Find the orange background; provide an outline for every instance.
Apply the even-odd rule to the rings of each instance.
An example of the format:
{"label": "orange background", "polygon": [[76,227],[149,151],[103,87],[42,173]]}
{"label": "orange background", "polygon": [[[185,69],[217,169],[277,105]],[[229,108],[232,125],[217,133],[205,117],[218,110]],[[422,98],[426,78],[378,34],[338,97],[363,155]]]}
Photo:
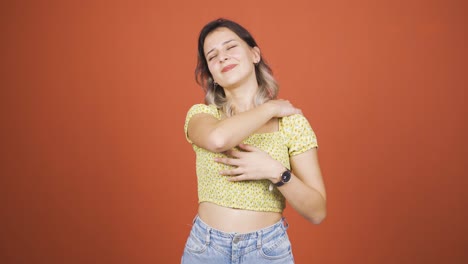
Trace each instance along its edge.
{"label": "orange background", "polygon": [[179,263],[197,203],[194,153],[182,134],[185,115],[190,105],[203,101],[203,92],[194,82],[197,34],[204,24],[218,17],[227,17],[239,22],[252,32],[281,86],[280,97],[288,99],[303,110],[318,136],[320,159],[328,194],[328,217],[322,224],[315,226],[308,223],[289,207],[285,213],[291,226],[289,230],[297,263],[467,263],[467,157],[468,141],[466,97],[467,83],[467,6],[466,1],[256,1],[13,1],[1,3],[1,178],[0,263]]}

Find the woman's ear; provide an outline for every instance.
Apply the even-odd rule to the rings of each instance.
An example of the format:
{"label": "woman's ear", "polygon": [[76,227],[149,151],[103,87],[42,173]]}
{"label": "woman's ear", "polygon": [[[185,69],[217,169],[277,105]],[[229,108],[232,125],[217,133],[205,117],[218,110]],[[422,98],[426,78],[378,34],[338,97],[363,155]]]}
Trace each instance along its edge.
{"label": "woman's ear", "polygon": [[260,49],[256,46],[251,49],[253,57],[252,56],[253,60],[253,61],[255,64],[260,62],[261,58],[261,56]]}

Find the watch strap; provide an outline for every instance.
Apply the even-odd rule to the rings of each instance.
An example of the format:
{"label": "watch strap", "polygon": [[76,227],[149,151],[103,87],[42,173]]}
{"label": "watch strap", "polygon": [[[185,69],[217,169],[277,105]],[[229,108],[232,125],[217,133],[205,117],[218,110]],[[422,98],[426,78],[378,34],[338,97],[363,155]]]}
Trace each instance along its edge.
{"label": "watch strap", "polygon": [[291,173],[289,169],[287,169],[281,173],[280,176],[281,177],[279,182],[275,183],[275,186],[279,187],[283,185],[288,182],[289,182],[289,181],[291,177]]}

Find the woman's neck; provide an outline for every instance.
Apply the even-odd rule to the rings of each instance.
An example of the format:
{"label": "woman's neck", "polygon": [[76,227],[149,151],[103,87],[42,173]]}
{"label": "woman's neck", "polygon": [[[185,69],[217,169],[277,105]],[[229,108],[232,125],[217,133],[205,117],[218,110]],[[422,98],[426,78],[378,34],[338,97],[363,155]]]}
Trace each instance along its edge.
{"label": "woman's neck", "polygon": [[254,108],[254,99],[256,95],[258,89],[258,85],[255,80],[255,84],[246,84],[242,86],[238,87],[225,89],[226,98],[229,100],[233,108],[238,113],[247,111]]}

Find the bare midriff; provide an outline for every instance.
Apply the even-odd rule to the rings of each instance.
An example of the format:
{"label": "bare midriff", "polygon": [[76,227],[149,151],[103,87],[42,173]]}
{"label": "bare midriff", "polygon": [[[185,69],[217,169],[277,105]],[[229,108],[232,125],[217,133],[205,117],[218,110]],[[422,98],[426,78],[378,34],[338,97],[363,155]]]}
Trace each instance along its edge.
{"label": "bare midriff", "polygon": [[282,217],[281,213],[275,212],[264,212],[247,210],[225,207],[208,202],[199,203],[198,214],[202,221],[215,229],[226,232],[248,233],[270,226],[278,222]]}

